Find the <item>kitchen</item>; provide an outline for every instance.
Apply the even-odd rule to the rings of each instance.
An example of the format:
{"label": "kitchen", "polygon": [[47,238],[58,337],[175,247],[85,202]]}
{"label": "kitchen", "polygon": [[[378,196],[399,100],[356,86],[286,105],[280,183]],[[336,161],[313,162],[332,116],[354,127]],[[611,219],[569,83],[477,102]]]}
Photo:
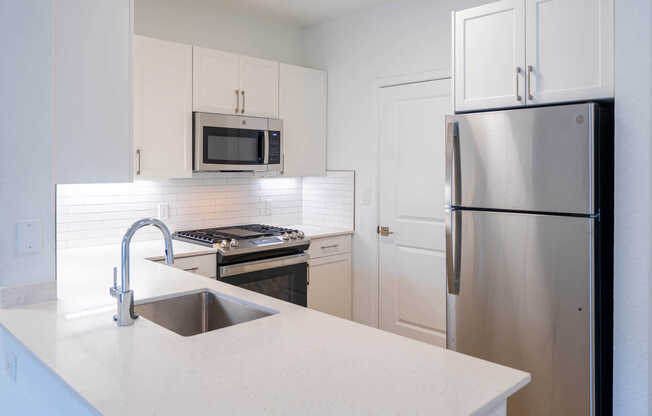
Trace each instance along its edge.
{"label": "kitchen", "polygon": [[[27,298],[37,302],[57,298],[67,317],[80,319],[79,323],[100,321],[116,311],[107,289],[112,283],[112,268],[117,266],[116,284],[121,285],[119,242],[130,224],[142,217],[159,217],[174,232],[262,223],[298,230],[311,242],[309,250],[337,250],[309,260],[328,270],[322,276],[339,278],[336,289],[327,279],[319,286],[310,264],[310,284],[307,287],[309,309],[311,288],[320,286],[323,296],[317,309],[334,308],[330,313],[373,327],[399,332],[390,319],[398,311],[391,309],[397,292],[383,291],[397,281],[394,265],[405,265],[406,258],[399,248],[410,245],[412,254],[424,254],[408,264],[435,270],[434,286],[425,286],[417,279],[407,289],[414,308],[400,311],[410,315],[410,320],[428,318],[417,325],[428,330],[402,335],[417,338],[428,335],[427,343],[446,347],[446,278],[444,263],[445,115],[473,111],[473,105],[460,101],[457,71],[461,64],[451,60],[458,55],[452,34],[451,10],[461,19],[475,7],[491,3],[485,1],[452,2],[438,1],[395,1],[373,6],[369,1],[350,8],[334,3],[330,9],[323,2],[299,2],[284,10],[246,3],[239,10],[231,2],[188,1],[134,2],[134,141],[122,132],[129,124],[130,112],[115,103],[131,101],[130,89],[118,88],[130,75],[114,72],[131,68],[120,49],[130,43],[130,31],[112,21],[129,25],[121,10],[95,10],[96,16],[113,16],[114,19],[81,20],[76,10],[81,6],[71,1],[55,1],[55,8],[35,14],[41,18],[43,43],[35,42],[31,36],[30,52],[39,45],[44,50],[36,55],[28,54],[16,42],[5,47],[24,60],[16,61],[16,69],[37,71],[29,81],[14,81],[2,90],[8,91],[13,101],[27,104],[7,107],[8,120],[31,120],[30,137],[41,127],[42,146],[18,151],[10,146],[3,153],[2,199],[14,201],[7,208],[6,235],[3,236],[5,268],[0,284],[2,299]],[[588,95],[568,91],[566,97],[551,96],[540,104],[615,98],[614,364],[613,413],[637,414],[648,405],[638,399],[647,394],[647,341],[639,342],[650,318],[638,312],[647,303],[647,263],[641,260],[650,254],[647,215],[639,215],[649,206],[649,93],[639,80],[635,85],[626,67],[649,73],[649,16],[641,11],[642,3],[616,1],[572,2],[567,15],[578,16],[578,8],[602,11],[594,15],[604,17],[604,7],[611,5],[612,24],[597,26],[591,18],[581,29],[581,41],[569,42],[566,59],[577,56],[572,47],[601,54],[584,53],[587,60],[606,57],[600,70],[583,73],[579,64],[562,81],[602,75],[603,90]],[[241,62],[279,62],[277,107],[268,118],[283,120],[284,165],[293,176],[273,177],[268,172],[240,173],[193,172],[192,119],[175,117],[174,106],[183,106],[188,114],[203,111],[195,107],[196,49],[240,60],[232,68],[244,68],[245,72],[233,71],[242,80],[248,66]],[[281,413],[402,413],[470,414],[488,402],[469,398],[469,407],[432,407],[418,393],[419,388],[390,390],[387,400],[364,398],[364,394],[357,388],[347,396],[343,387],[327,392],[313,391],[307,395],[331,406],[308,410],[298,401]],[[320,314],[310,314],[304,324],[332,326],[335,344],[346,340],[378,379],[370,389],[390,389],[382,384],[382,368],[393,369],[397,382],[415,364],[406,359],[385,361],[368,351],[378,348],[377,354],[405,353],[434,355],[437,349],[386,333],[371,335],[371,327],[338,325]],[[140,229],[131,244],[132,287],[137,308],[140,301],[208,286],[193,277],[179,284],[166,268],[143,258],[163,259],[162,233],[155,229]],[[519,64],[500,66],[494,74],[487,62],[478,61],[473,64],[483,70],[466,74],[482,74],[465,87],[491,92],[487,78],[494,80],[493,88],[504,88],[503,102],[481,103],[477,110],[524,106],[538,91],[527,77],[531,48],[524,44],[525,55],[511,57]],[[26,306],[1,310],[2,324],[79,392],[88,376],[71,376],[63,350],[79,351],[85,345],[90,351],[95,347],[84,340],[79,346],[70,341],[57,346],[57,360],[49,348],[26,341],[36,335],[19,315],[24,312],[56,326],[67,320],[59,321]],[[215,291],[279,312],[279,314],[188,338],[246,336],[246,328],[265,330],[265,323],[294,316],[294,308],[227,285],[209,286]],[[149,84],[139,84],[139,39],[169,46],[169,54],[184,57],[173,70],[158,78],[150,72],[170,65],[155,65],[168,55],[152,53],[141,68]],[[249,86],[229,88],[229,102],[219,111],[206,111],[233,116],[236,109],[256,111],[256,93]],[[309,89],[299,85],[288,96],[307,99],[311,104],[283,101],[283,68],[294,70],[290,80],[300,80],[299,74],[324,73],[325,80],[302,78],[321,88]],[[18,252],[17,223],[29,229],[33,218],[41,219],[42,243],[36,252]],[[403,163],[389,151],[401,139],[392,120],[409,129],[403,137],[415,137],[407,157],[419,163]],[[401,214],[420,221],[418,227],[434,226],[414,236],[427,235],[436,237],[408,243],[400,239],[409,235],[400,227]],[[487,42],[533,27],[530,13],[513,20],[523,24],[511,32],[499,30],[493,38],[489,27],[481,27]],[[418,134],[438,132],[441,160],[429,160],[423,146],[433,146]],[[297,127],[321,133],[308,149],[291,139]],[[48,13],[55,14],[55,45],[70,44],[79,46],[49,53]],[[326,119],[299,117],[293,124],[285,109],[294,103],[296,111],[324,111]],[[102,321],[103,332],[157,327],[147,321],[147,315],[128,328],[118,328]],[[477,50],[492,53],[472,55],[473,58],[500,61],[502,49],[477,45]],[[116,43],[94,48],[93,37],[115,30]],[[587,47],[592,32],[605,37],[591,45],[614,46],[612,51]],[[16,6],[6,9],[18,25],[22,14],[33,10]],[[281,361],[276,371],[295,374],[304,370]],[[34,25],[10,26],[18,33],[34,35]],[[186,245],[172,239],[175,255],[184,258]],[[339,347],[321,348],[325,366]],[[129,396],[134,406],[147,406],[144,392],[139,401],[136,391]],[[44,116],[35,121],[22,111],[42,109]],[[494,396],[504,399],[519,382],[506,387]],[[276,394],[278,387],[255,387],[261,394]],[[498,2],[498,7],[519,10],[516,2]],[[262,356],[255,356],[260,369],[272,370]],[[97,391],[89,386],[80,396],[96,398]],[[92,384],[98,386],[116,379],[110,374]],[[3,147],[10,144],[4,139],[19,133],[3,129]],[[236,365],[216,357],[212,366]],[[156,332],[149,333],[162,345],[168,339]],[[107,100],[80,108],[81,102],[93,103],[98,95]],[[338,235],[324,234],[319,228],[335,228]],[[112,306],[112,310],[95,311],[93,305]],[[165,76],[176,76],[180,82],[165,83]],[[133,368],[147,371],[152,368],[135,362]],[[237,368],[227,373],[237,378],[244,375]],[[183,266],[196,272],[204,263]],[[61,273],[61,270],[71,264],[76,273]],[[219,348],[237,348],[236,339]],[[406,276],[417,276],[418,269],[406,269]],[[143,178],[129,184],[140,168]],[[388,237],[377,233],[379,226],[387,228]],[[257,403],[278,410],[273,401]],[[205,388],[189,380],[186,388]],[[90,404],[108,412],[95,398]],[[390,113],[404,103],[406,112]],[[316,240],[338,238],[336,242],[315,243]],[[349,378],[362,381],[353,369]],[[150,98],[147,105],[138,104],[140,98]],[[87,32],[90,35],[82,42],[78,34]],[[49,102],[42,91],[53,91]],[[255,412],[255,403],[246,408],[250,414]],[[519,75],[514,77],[514,67],[522,67]],[[101,251],[110,243],[116,250]],[[423,387],[423,395],[436,386]],[[139,125],[149,133],[138,134]],[[329,261],[337,258],[337,270]],[[521,96],[520,104],[514,104],[516,96]]]}

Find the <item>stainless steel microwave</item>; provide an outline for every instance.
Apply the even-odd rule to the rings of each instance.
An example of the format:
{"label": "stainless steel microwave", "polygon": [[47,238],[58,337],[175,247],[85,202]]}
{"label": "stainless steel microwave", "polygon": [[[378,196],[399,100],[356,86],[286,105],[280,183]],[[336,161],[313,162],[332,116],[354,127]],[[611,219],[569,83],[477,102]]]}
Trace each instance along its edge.
{"label": "stainless steel microwave", "polygon": [[276,172],[281,173],[283,169],[282,126],[282,120],[262,118],[195,112],[193,116],[193,162],[195,171],[237,171]]}

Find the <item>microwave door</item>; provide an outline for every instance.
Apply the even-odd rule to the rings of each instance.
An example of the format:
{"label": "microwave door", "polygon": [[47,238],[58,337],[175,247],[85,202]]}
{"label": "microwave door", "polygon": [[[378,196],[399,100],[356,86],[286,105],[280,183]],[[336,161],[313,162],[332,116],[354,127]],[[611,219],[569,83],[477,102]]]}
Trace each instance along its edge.
{"label": "microwave door", "polygon": [[267,147],[267,123],[265,119],[204,113],[195,113],[194,155],[196,171],[266,171]]}

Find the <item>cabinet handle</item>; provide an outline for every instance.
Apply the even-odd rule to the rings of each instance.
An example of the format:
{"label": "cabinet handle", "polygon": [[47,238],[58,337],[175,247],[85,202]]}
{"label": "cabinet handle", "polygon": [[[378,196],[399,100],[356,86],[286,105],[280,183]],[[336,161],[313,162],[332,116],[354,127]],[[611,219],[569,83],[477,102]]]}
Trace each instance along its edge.
{"label": "cabinet handle", "polygon": [[199,270],[199,267],[192,267],[190,268],[185,268],[182,270],[189,272],[195,272]]}
{"label": "cabinet handle", "polygon": [[235,91],[237,102],[235,110],[236,115],[238,112],[239,114],[240,108],[240,97],[239,92],[240,92],[237,88]]}
{"label": "cabinet handle", "polygon": [[518,65],[515,69],[515,95],[516,101],[521,102],[522,97],[520,96],[519,91],[519,76],[521,72],[521,68]]}
{"label": "cabinet handle", "polygon": [[339,247],[339,244],[335,244],[331,245],[321,246],[322,251],[324,249],[335,248]]}
{"label": "cabinet handle", "polygon": [[243,90],[241,91],[242,97],[242,105],[241,114],[244,114],[245,112],[245,91]]}
{"label": "cabinet handle", "polygon": [[141,151],[142,150],[138,149],[136,151],[136,160],[137,162],[136,175],[141,175]]}
{"label": "cabinet handle", "polygon": [[534,70],[532,65],[528,65],[528,80],[527,78],[528,86],[528,98],[531,100],[535,99],[534,98],[534,96],[531,90],[532,82],[531,75]]}

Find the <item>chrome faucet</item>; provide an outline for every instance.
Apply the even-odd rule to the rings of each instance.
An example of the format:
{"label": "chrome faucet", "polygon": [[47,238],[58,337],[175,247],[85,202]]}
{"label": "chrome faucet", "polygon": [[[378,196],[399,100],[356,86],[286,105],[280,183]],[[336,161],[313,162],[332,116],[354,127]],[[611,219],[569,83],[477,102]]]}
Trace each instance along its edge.
{"label": "chrome faucet", "polygon": [[121,265],[122,269],[121,282],[121,286],[117,286],[117,268],[114,268],[113,287],[110,288],[110,294],[117,299],[117,314],[113,317],[118,326],[127,326],[132,325],[138,316],[134,311],[134,292],[130,288],[130,271],[129,250],[131,240],[136,231],[143,227],[151,225],[155,226],[162,232],[165,243],[165,258],[167,264],[174,264],[174,258],[171,234],[167,226],[160,220],[153,218],[145,218],[134,223],[127,231],[123,237],[122,242],[122,256]]}

